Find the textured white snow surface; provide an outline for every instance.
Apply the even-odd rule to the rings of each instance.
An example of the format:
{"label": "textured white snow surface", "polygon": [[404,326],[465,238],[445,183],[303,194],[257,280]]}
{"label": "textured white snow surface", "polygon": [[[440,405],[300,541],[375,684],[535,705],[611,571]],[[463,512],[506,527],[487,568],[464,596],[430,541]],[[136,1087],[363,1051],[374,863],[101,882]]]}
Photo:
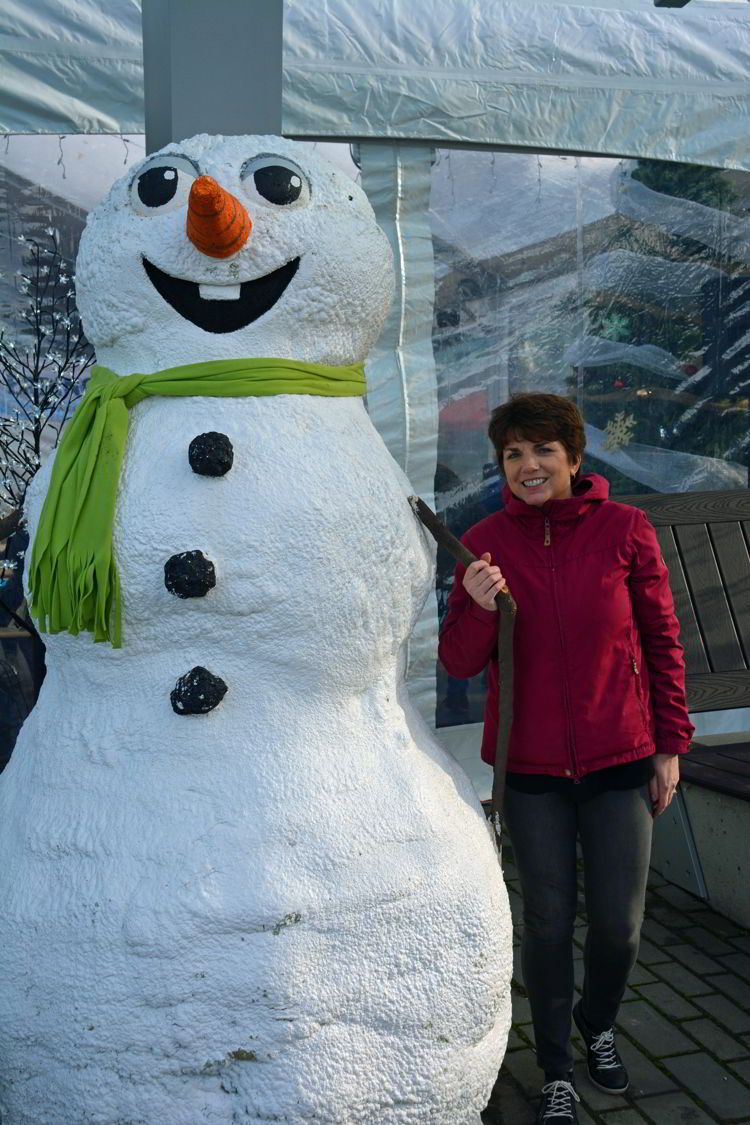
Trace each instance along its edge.
{"label": "textured white snow surface", "polygon": [[[4,1125],[224,1125],[247,1121],[329,1125],[477,1125],[504,1053],[510,1018],[511,923],[496,851],[470,783],[457,764],[440,749],[410,704],[403,680],[405,644],[433,579],[432,552],[406,501],[409,485],[375,432],[360,399],[284,395],[264,398],[149,398],[132,409],[115,526],[115,547],[123,594],[123,648],[63,635],[48,638],[48,677],[0,783],[0,1109]],[[241,167],[259,151],[293,158],[310,180],[310,201],[284,208],[247,201],[255,229],[242,252],[227,260],[206,259],[186,241],[184,207],[149,217],[133,213],[129,181],[121,181],[91,217],[79,258],[79,298],[100,360],[122,374],[224,356],[273,355],[346,364],[363,358],[380,329],[390,298],[390,254],[362,192],[340,173],[279,138],[199,138],[174,146],[242,199]],[[248,327],[224,334],[205,332],[183,318],[151,288],[140,255],[197,284],[235,284],[301,257],[299,272],[275,306]],[[197,549],[215,563],[217,585],[203,598],[179,599],[165,590],[163,565],[171,555]],[[207,715],[178,716],[168,699],[178,677],[201,664],[229,685],[222,703]],[[198,477],[187,463],[189,441],[209,429],[230,437],[235,463],[224,478]],[[35,527],[46,483],[42,472],[31,493],[30,518]]]}

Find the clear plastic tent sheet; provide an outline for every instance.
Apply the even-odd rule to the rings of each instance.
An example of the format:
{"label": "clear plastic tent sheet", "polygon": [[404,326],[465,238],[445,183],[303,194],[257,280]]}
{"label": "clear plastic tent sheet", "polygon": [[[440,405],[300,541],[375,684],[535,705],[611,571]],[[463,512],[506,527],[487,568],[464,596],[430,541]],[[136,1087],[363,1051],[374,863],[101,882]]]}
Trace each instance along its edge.
{"label": "clear plastic tent sheet", "polygon": [[[436,279],[433,329],[438,408],[435,496],[437,510],[457,535],[502,504],[502,484],[486,434],[491,409],[516,392],[541,390],[568,395],[578,403],[586,421],[587,447],[584,470],[597,472],[609,479],[611,495],[747,487],[750,456],[750,267],[747,262],[746,216],[750,198],[750,174],[658,162],[440,150],[432,169],[431,214]],[[482,720],[482,681],[452,681],[437,667],[437,725],[455,725]],[[437,582],[439,613],[443,614],[452,579],[452,560],[440,557]]]}
{"label": "clear plastic tent sheet", "polygon": [[[750,167],[747,121],[750,110],[750,9],[746,3],[694,2],[678,11],[653,7],[651,0],[601,0],[597,3],[512,0],[357,0],[285,0],[283,131],[289,135],[376,138],[462,142],[662,158],[738,168]],[[143,87],[140,0],[3,0],[0,34],[0,130],[8,132],[143,132]]]}

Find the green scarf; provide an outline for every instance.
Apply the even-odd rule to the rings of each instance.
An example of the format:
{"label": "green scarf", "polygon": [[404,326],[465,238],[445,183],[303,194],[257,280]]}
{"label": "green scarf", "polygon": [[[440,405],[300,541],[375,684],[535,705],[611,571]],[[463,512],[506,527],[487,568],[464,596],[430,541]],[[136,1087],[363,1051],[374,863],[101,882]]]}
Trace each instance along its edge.
{"label": "green scarf", "polygon": [[366,393],[363,364],[335,367],[271,358],[212,361],[171,368],[152,374],[135,374],[119,377],[105,367],[95,366],[89,385],[59,445],[34,542],[29,573],[32,613],[45,633],[90,631],[95,641],[110,640],[114,647],[121,647],[121,603],[119,581],[113,553],[112,534],[118,485],[128,429],[128,409],[151,395],[226,396],[297,394],[352,396]]}

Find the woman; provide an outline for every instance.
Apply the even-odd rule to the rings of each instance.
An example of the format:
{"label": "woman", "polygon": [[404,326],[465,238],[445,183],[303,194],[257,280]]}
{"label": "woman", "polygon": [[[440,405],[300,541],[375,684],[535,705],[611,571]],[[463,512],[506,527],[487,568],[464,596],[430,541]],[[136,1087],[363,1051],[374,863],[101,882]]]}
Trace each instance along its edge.
{"label": "woman", "polygon": [[[521,394],[494,411],[488,431],[506,480],[505,508],[473,526],[462,539],[479,559],[466,569],[458,565],[440,642],[440,658],[450,675],[466,679],[489,667],[482,758],[494,762],[497,725],[496,594],[507,584],[518,606],[514,640],[514,715],[509,748],[505,815],[524,897],[523,974],[531,1006],[538,1062],[545,1074],[538,1120],[546,1125],[569,1125],[577,1120],[570,1033],[572,1016],[586,1044],[589,1077],[599,1089],[615,1094],[626,1091],[629,1079],[615,1046],[613,1025],[637,952],[644,905],[653,818],[669,805],[678,781],[678,755],[688,750],[692,732],[685,701],[683,659],[666,569],[653,528],[640,510],[608,500],[608,483],[598,475],[578,476],[586,438],[576,405],[555,394]],[[576,838],[582,845],[588,926],[582,999],[574,1006],[573,933],[576,911]]]}

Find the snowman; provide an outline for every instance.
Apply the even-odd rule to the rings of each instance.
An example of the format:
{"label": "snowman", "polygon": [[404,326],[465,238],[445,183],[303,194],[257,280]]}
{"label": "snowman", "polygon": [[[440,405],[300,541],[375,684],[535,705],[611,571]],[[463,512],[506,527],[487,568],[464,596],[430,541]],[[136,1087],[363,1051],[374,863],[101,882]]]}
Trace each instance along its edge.
{"label": "snowman", "polygon": [[[360,365],[382,327],[393,288],[389,246],[360,187],[305,148],[279,138],[201,136],[162,149],[117,183],[89,217],[78,261],[78,303],[100,367],[73,424],[91,407],[85,438],[57,451],[58,468],[39,472],[27,507],[36,552],[30,580],[36,613],[49,634],[47,680],[0,783],[0,1111],[4,1125],[208,1125],[248,1122],[336,1125],[478,1125],[502,1059],[510,1020],[511,926],[496,850],[466,775],[436,744],[410,703],[404,683],[405,646],[433,580],[432,553],[407,501],[410,486],[367,418]],[[85,562],[86,536],[98,545]]]}

